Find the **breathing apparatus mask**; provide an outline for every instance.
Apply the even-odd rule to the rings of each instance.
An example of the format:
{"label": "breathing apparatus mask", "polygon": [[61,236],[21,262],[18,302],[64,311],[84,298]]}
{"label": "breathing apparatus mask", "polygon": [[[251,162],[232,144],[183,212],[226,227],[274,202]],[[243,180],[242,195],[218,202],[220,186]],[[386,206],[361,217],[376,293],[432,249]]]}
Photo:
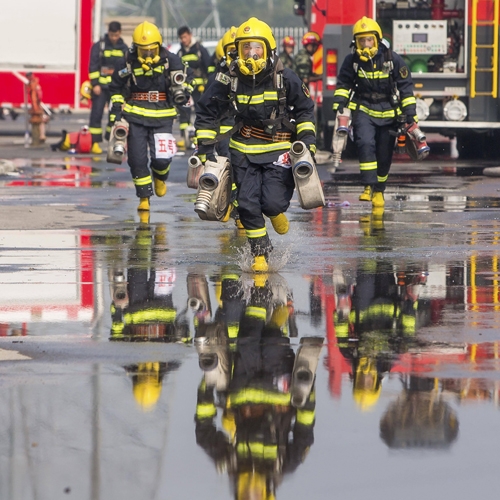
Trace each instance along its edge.
{"label": "breathing apparatus mask", "polygon": [[141,63],[143,71],[148,71],[152,69],[153,64],[156,64],[160,59],[159,53],[160,49],[159,44],[156,43],[148,45],[143,46],[137,45],[137,60]]}
{"label": "breathing apparatus mask", "polygon": [[266,68],[267,64],[267,50],[266,45],[263,41],[257,40],[246,40],[240,42],[238,45],[238,57],[237,62],[240,72],[244,75],[256,75]]}
{"label": "breathing apparatus mask", "polygon": [[[355,41],[354,39],[356,53],[357,53],[362,61],[367,61],[374,58],[378,51],[378,40],[377,36],[373,33],[364,33],[355,36]],[[371,41],[373,41],[373,46],[370,47]]]}

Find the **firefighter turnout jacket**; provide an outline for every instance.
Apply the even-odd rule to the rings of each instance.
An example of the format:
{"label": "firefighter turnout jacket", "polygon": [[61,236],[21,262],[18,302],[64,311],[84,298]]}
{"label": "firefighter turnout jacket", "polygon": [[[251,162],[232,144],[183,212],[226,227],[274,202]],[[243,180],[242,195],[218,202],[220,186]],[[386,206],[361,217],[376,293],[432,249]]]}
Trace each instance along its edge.
{"label": "firefighter turnout jacket", "polygon": [[120,37],[116,45],[113,45],[106,34],[103,39],[93,44],[91,50],[89,68],[89,77],[92,87],[98,86],[106,87],[111,83],[113,74],[115,69],[121,69],[124,65],[128,51],[128,47]]}
{"label": "firefighter turnout jacket", "polygon": [[[362,61],[356,53],[346,56],[339,73],[337,80],[337,87],[334,93],[334,112],[340,107],[348,106],[353,112],[359,111],[368,115],[375,120],[378,125],[390,125],[398,115],[402,114],[414,116],[416,122],[416,100],[413,93],[413,84],[410,72],[405,62],[400,56],[381,42],[379,50],[373,59]],[[396,93],[396,89],[399,93],[399,100]],[[351,91],[354,93],[351,99]]]}
{"label": "firefighter turnout jacket", "polygon": [[[113,123],[122,106],[122,115],[128,122],[151,127],[158,127],[171,122],[177,115],[172,96],[172,88],[170,76],[172,71],[181,71],[185,69],[179,57],[162,47],[160,51],[160,59],[147,72],[142,68],[141,64],[133,54],[128,55],[127,64],[114,73],[110,87],[111,92],[112,110],[109,120]],[[186,92],[191,88],[186,85]]]}
{"label": "firefighter turnout jacket", "polygon": [[208,76],[211,68],[213,72],[214,67],[213,63],[208,52],[201,43],[193,39],[193,43],[187,48],[182,45],[177,54],[181,59],[183,64],[187,65],[193,71],[194,79],[192,83],[193,87],[201,92],[203,91],[203,87],[206,85]]}

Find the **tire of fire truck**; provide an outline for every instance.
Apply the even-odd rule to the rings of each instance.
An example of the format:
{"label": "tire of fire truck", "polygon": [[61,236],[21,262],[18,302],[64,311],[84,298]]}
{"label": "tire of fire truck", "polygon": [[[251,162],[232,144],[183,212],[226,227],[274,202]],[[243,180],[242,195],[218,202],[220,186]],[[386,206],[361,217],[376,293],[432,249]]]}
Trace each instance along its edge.
{"label": "tire of fire truck", "polygon": [[457,147],[460,159],[496,159],[498,156],[498,144],[500,140],[500,130],[469,131],[471,130],[457,133]]}

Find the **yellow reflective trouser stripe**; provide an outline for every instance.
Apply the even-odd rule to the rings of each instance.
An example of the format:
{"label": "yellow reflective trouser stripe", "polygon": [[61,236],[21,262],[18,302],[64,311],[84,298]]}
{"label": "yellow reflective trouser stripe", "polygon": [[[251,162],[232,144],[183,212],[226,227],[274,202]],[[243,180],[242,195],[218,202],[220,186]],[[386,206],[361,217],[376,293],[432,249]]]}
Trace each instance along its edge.
{"label": "yellow reflective trouser stripe", "polygon": [[201,419],[206,418],[210,418],[216,415],[217,414],[217,410],[214,404],[210,403],[205,403],[203,404],[198,404],[196,408],[196,417],[200,418]]}
{"label": "yellow reflective trouser stripe", "polygon": [[115,94],[111,96],[111,99],[112,103],[125,103],[124,98],[122,95],[118,94]]}
{"label": "yellow reflective trouser stripe", "polygon": [[221,125],[220,128],[220,132],[221,134],[226,132],[232,129],[234,127],[226,125]]}
{"label": "yellow reflective trouser stripe", "polygon": [[[383,111],[378,111],[372,110],[360,104],[359,109],[370,116],[371,116],[375,118],[391,118],[395,116],[395,112],[394,109]],[[398,110],[398,114],[401,114],[400,110]]]}
{"label": "yellow reflective trouser stripe", "polygon": [[266,236],[267,232],[266,226],[262,228],[258,229],[247,229],[246,232],[246,236],[249,238],[257,238]]}
{"label": "yellow reflective trouser stripe", "polygon": [[227,407],[236,406],[244,404],[266,404],[286,406],[290,405],[290,393],[283,393],[267,391],[262,389],[250,388],[246,388],[228,396]]}
{"label": "yellow reflective trouser stripe", "polygon": [[123,330],[125,325],[122,323],[113,323],[111,329],[113,333],[121,333]]}
{"label": "yellow reflective trouser stripe", "polygon": [[187,55],[183,55],[181,58],[183,62],[186,61],[198,61],[199,59],[197,54],[185,54]]}
{"label": "yellow reflective trouser stripe", "polygon": [[111,83],[112,79],[112,77],[110,76],[100,76],[99,79],[99,83],[102,84],[107,84]]}
{"label": "yellow reflective trouser stripe", "polygon": [[228,328],[228,334],[229,338],[237,338],[239,330],[239,325],[229,325]]}
{"label": "yellow reflective trouser stripe", "polygon": [[113,49],[111,50],[104,50],[104,52],[103,53],[105,57],[123,57],[124,55],[123,51],[118,49]]}
{"label": "yellow reflective trouser stripe", "polygon": [[385,79],[389,78],[389,73],[385,73],[381,71],[369,72],[364,71],[360,69],[358,71],[358,77],[362,78],[371,79]]}
{"label": "yellow reflective trouser stripe", "polygon": [[196,131],[196,137],[199,139],[213,139],[215,138],[217,134],[215,131],[207,129],[200,129]]}
{"label": "yellow reflective trouser stripe", "polygon": [[[344,89],[340,88],[341,89],[337,89],[334,93],[334,97],[342,97],[349,98],[349,93],[350,93],[348,89]],[[338,106],[338,103],[337,104]]]}
{"label": "yellow reflective trouser stripe", "polygon": [[146,117],[156,118],[173,117],[177,115],[175,108],[159,109],[150,109],[142,108],[138,106],[134,106],[129,104],[125,104],[124,109],[126,112]]}
{"label": "yellow reflective trouser stripe", "polygon": [[296,133],[298,134],[306,130],[310,130],[315,133],[316,130],[313,122],[305,122],[301,123],[298,123],[296,127]]}
{"label": "yellow reflective trouser stripe", "polygon": [[101,134],[102,132],[102,128],[98,127],[89,127],[89,131],[90,133],[95,135],[97,134]]}
{"label": "yellow reflective trouser stripe", "polygon": [[360,163],[360,170],[376,170],[377,168],[377,161],[372,161],[374,162]]}
{"label": "yellow reflective trouser stripe", "polygon": [[230,139],[229,147],[237,150],[245,154],[254,154],[285,150],[289,150],[292,144],[288,141],[266,144],[259,144],[253,145],[241,143],[232,139]]}
{"label": "yellow reflective trouser stripe", "polygon": [[304,425],[309,426],[313,424],[315,419],[315,411],[313,410],[308,410],[298,409],[296,417],[296,421],[300,424]]}
{"label": "yellow reflective trouser stripe", "polygon": [[369,307],[368,310],[360,314],[360,318],[363,318],[367,315],[379,315],[394,316],[395,310],[395,306],[392,304],[381,304],[379,305],[374,305]]}
{"label": "yellow reflective trouser stripe", "polygon": [[146,185],[152,183],[152,179],[151,176],[145,176],[147,177],[133,179],[134,184],[137,186],[141,186]]}
{"label": "yellow reflective trouser stripe", "polygon": [[96,71],[89,73],[89,79],[94,79],[99,78],[100,74],[100,72],[99,71]]}
{"label": "yellow reflective trouser stripe", "polygon": [[168,173],[171,165],[167,165],[169,166],[167,168],[163,170],[159,170],[154,168],[152,168],[153,171],[160,175],[164,175]]}
{"label": "yellow reflective trouser stripe", "polygon": [[[224,274],[220,277],[222,281],[226,280],[230,280],[239,281],[240,277],[238,274]],[[233,186],[235,186],[234,183]]]}
{"label": "yellow reflective trouser stripe", "polygon": [[139,311],[132,313],[125,313],[124,319],[127,324],[138,324],[148,322],[172,322],[176,317],[176,310],[154,309],[149,310]]}
{"label": "yellow reflective trouser stripe", "polygon": [[377,181],[380,183],[386,182],[388,178],[388,175],[384,176],[377,176]]}
{"label": "yellow reflective trouser stripe", "polygon": [[402,323],[404,331],[409,332],[413,332],[415,329],[416,324],[416,320],[415,316],[403,315],[402,319]]}
{"label": "yellow reflective trouser stripe", "polygon": [[245,316],[250,317],[252,317],[265,320],[267,316],[267,312],[265,308],[261,308],[252,306],[250,306],[246,308],[245,312]]}
{"label": "yellow reflective trouser stripe", "polygon": [[237,454],[241,457],[246,457],[250,456],[267,460],[273,460],[277,459],[278,455],[278,449],[277,445],[266,445],[262,443],[258,442],[241,442],[243,443],[238,443],[236,448]]}
{"label": "yellow reflective trouser stripe", "polygon": [[189,123],[187,122],[184,122],[180,123],[180,129],[181,131],[187,129],[189,125]]}
{"label": "yellow reflective trouser stripe", "polygon": [[402,108],[409,105],[416,104],[416,98],[412,96],[409,97],[405,98],[401,101]]}

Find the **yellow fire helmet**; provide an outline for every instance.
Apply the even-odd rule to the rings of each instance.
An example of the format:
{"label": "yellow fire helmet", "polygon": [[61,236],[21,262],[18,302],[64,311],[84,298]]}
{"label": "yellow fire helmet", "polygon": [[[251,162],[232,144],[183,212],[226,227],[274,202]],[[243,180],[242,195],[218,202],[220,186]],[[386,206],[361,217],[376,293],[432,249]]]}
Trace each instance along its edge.
{"label": "yellow fire helmet", "polygon": [[223,58],[224,54],[223,46],[222,42],[222,38],[220,38],[216,46],[215,51],[215,56],[217,60],[218,61],[219,61]]}
{"label": "yellow fire helmet", "polygon": [[137,49],[137,57],[142,66],[145,71],[150,71],[152,64],[157,63],[160,59],[160,49],[162,42],[162,37],[157,27],[153,24],[147,21],[145,21],[136,27],[133,33],[133,42]]}
{"label": "yellow fire helmet", "polygon": [[80,88],[80,95],[82,100],[91,100],[92,86],[89,80],[85,80],[82,84]]}
{"label": "yellow fire helmet", "polygon": [[222,45],[223,53],[226,57],[229,65],[232,59],[229,54],[236,49],[235,43],[235,39],[237,30],[237,27],[233,26],[223,35],[222,39]]}
{"label": "yellow fire helmet", "polygon": [[255,75],[266,68],[268,59],[276,49],[276,42],[271,29],[265,22],[261,21],[253,17],[241,24],[236,32],[235,39],[235,43],[238,54],[238,66],[242,75]]}
{"label": "yellow fire helmet", "polygon": [[[366,61],[374,57],[377,53],[379,44],[382,39],[382,31],[378,23],[374,20],[365,16],[355,23],[353,27],[353,35],[356,47],[356,51],[359,55],[362,61]],[[370,35],[374,35],[374,45],[370,48],[362,47],[360,39]]]}

